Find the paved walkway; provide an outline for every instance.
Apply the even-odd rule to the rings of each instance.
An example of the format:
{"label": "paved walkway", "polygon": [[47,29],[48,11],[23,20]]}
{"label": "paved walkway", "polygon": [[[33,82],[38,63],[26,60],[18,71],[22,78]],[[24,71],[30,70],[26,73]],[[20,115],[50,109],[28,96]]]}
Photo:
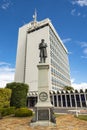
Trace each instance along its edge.
{"label": "paved walkway", "polygon": [[48,126],[50,127],[44,126],[44,127],[42,126],[32,127],[31,128],[29,124],[31,119],[29,118],[17,118],[13,117],[13,118],[11,117],[2,119],[1,121],[0,119],[0,130],[87,130],[87,121],[80,120],[76,118],[75,119],[73,115],[63,115],[65,116],[61,116],[57,118],[56,119],[56,126]]}

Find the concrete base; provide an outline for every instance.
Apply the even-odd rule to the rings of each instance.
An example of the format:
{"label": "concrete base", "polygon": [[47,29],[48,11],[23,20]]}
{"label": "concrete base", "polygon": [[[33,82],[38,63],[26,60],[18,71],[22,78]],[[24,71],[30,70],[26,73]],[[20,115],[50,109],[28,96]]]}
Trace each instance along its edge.
{"label": "concrete base", "polygon": [[[31,119],[31,123],[43,122],[48,122],[46,123],[47,125],[49,121],[50,122],[53,124],[56,124],[56,121],[54,115],[53,108],[43,107],[38,107],[40,108],[35,108],[35,114],[32,120]],[[43,124],[44,123],[42,123],[42,124]]]}
{"label": "concrete base", "polygon": [[47,120],[48,121],[39,121],[30,123],[30,126],[34,127],[35,126],[56,126],[56,124],[51,122]]}
{"label": "concrete base", "polygon": [[41,64],[40,64],[36,67],[38,67],[38,101],[36,105],[35,106],[35,114],[32,120],[31,119],[31,124],[37,126],[37,125],[41,125],[48,126],[56,123],[55,117],[54,116],[53,107],[50,101],[49,88],[49,82],[48,75],[49,69],[49,65],[45,63]]}

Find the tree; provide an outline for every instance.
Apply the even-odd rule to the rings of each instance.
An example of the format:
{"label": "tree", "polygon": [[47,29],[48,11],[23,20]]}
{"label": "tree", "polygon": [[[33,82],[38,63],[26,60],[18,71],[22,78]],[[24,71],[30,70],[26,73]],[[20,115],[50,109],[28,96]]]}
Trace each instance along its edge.
{"label": "tree", "polygon": [[69,90],[70,91],[74,90],[74,88],[70,86],[66,86],[65,85],[64,90]]}
{"label": "tree", "polygon": [[10,89],[6,88],[0,88],[0,108],[3,108],[11,106],[10,105],[11,91]]}
{"label": "tree", "polygon": [[18,83],[14,82],[12,83],[8,83],[6,86],[6,88],[8,88],[12,90],[11,100],[10,105],[16,107],[16,108],[25,107],[26,106],[27,98],[27,94],[29,86],[28,85],[23,83]]}

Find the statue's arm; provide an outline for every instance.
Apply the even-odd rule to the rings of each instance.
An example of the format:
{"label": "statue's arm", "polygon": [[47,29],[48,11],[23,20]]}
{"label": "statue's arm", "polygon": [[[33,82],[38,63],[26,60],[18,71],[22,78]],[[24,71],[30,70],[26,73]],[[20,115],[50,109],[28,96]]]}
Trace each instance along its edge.
{"label": "statue's arm", "polygon": [[39,43],[39,45],[39,50],[41,47]]}
{"label": "statue's arm", "polygon": [[47,45],[46,43],[46,47],[49,47]]}

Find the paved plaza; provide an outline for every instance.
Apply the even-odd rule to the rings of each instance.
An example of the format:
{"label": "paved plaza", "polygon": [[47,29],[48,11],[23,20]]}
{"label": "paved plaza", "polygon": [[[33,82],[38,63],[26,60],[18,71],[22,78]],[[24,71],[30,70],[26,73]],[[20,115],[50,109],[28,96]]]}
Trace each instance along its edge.
{"label": "paved plaza", "polygon": [[69,114],[61,116],[60,116],[56,118],[56,126],[48,126],[50,127],[46,126],[40,126],[32,127],[29,125],[31,118],[22,118],[8,117],[1,120],[0,121],[0,130],[87,130],[87,121],[80,120],[76,118],[72,115],[67,115]]}

